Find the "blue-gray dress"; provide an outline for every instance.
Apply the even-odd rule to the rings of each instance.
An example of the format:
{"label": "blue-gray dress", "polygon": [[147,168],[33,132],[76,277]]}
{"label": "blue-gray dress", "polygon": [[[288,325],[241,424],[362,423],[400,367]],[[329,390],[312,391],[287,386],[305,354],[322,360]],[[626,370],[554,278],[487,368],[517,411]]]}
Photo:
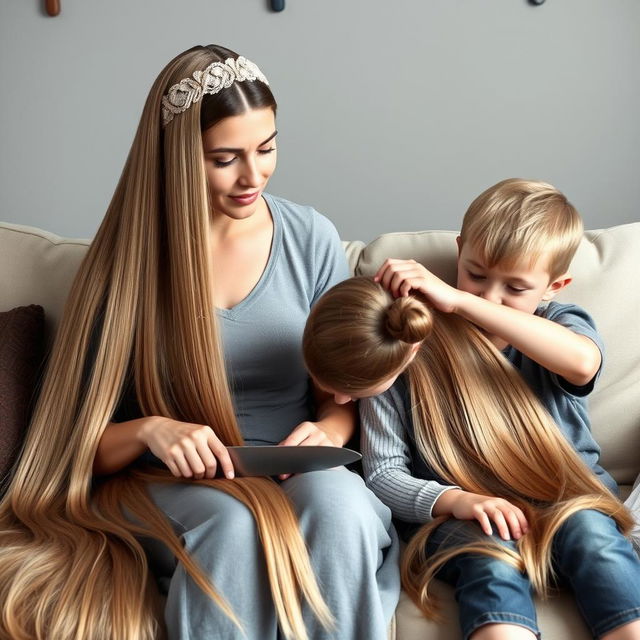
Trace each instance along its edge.
{"label": "blue-gray dress", "polygon": [[[275,225],[270,256],[262,276],[248,296],[233,308],[217,310],[233,399],[242,434],[248,444],[277,444],[302,421],[313,419],[309,380],[302,361],[301,337],[310,308],[324,291],[349,275],[345,257],[334,225],[313,209],[264,194]],[[399,596],[398,544],[389,509],[368,490],[359,476],[343,468],[293,476],[281,485],[295,507],[321,590],[338,626],[334,631],[326,632],[309,612],[305,612],[310,639],[371,640],[384,639]],[[211,577],[213,583],[243,623],[246,635],[242,636],[235,625],[195,585],[167,551],[150,544],[153,567],[168,595],[165,615],[170,639],[246,638],[250,640],[276,640],[279,634],[263,556],[254,519],[244,505],[222,492],[206,487],[179,484],[150,487],[153,499],[168,516],[190,552]],[[136,417],[135,400],[125,397],[113,419],[118,421]]]}

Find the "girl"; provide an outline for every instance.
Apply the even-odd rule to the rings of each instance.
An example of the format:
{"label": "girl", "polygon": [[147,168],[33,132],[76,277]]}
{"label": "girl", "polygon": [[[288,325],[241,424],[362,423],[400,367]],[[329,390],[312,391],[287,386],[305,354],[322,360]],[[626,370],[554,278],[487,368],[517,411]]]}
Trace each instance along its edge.
{"label": "girl", "polygon": [[640,638],[640,563],[625,535],[633,525],[629,513],[582,462],[517,373],[482,333],[460,316],[432,311],[415,297],[394,298],[371,279],[355,278],[336,285],[315,305],[305,328],[303,347],[306,364],[317,385],[332,393],[339,404],[361,398],[364,468],[368,484],[402,522],[409,545],[403,559],[402,574],[405,589],[426,615],[433,616],[436,610],[428,588],[435,575],[456,587],[463,638],[532,638],[538,635],[532,591],[545,595],[555,583],[570,585],[593,636],[614,639]]}
{"label": "girl", "polygon": [[24,451],[0,508],[0,637],[13,639],[85,639],[151,640],[157,633],[147,586],[148,565],[141,539],[167,591],[165,615],[169,638],[384,638],[399,594],[397,543],[389,511],[354,474],[342,469],[293,476],[279,484],[268,478],[236,478],[226,447],[244,443],[342,446],[353,432],[354,414],[310,386],[301,357],[301,335],[309,308],[324,290],[347,275],[346,260],[334,227],[316,211],[264,193],[276,162],[275,100],[259,67],[228,49],[212,45],[188,50],[168,63],[151,88],[127,162],[104,220],[76,278],[55,343]]}

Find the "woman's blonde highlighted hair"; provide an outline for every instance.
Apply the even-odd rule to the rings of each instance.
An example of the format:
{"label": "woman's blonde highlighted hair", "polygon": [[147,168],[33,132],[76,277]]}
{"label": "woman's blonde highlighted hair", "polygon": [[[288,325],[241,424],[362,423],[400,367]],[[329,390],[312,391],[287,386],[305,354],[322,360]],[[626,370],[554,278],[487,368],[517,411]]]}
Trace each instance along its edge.
{"label": "woman's blonde highlighted hair", "polygon": [[[332,390],[365,393],[404,369],[410,390],[412,418],[418,451],[428,466],[448,484],[460,486],[465,491],[504,498],[524,510],[530,529],[517,543],[517,553],[491,540],[478,528],[478,536],[461,546],[427,557],[424,550],[431,532],[448,517],[440,517],[423,526],[410,542],[402,560],[402,584],[418,607],[427,615],[436,618],[437,610],[428,586],[443,563],[461,553],[478,553],[495,557],[527,573],[537,594],[546,595],[553,573],[551,554],[553,537],[563,523],[579,509],[595,509],[613,517],[624,534],[631,530],[632,520],[627,510],[599,481],[578,456],[516,370],[472,324],[456,314],[445,314],[428,308],[421,300],[413,297],[393,299],[381,286],[367,278],[354,278],[334,286],[316,304],[308,320],[304,336],[304,358],[311,374]],[[423,341],[415,359],[410,360],[412,342]]]}
{"label": "woman's blonde highlighted hair", "polygon": [[472,202],[464,217],[460,236],[462,243],[470,243],[490,269],[497,265],[508,269],[521,261],[523,256],[533,264],[544,254],[549,258],[548,270],[551,282],[566,273],[583,237],[583,224],[578,212],[562,193],[551,185],[543,182],[512,178],[500,182],[487,189]]}
{"label": "woman's blonde highlighted hair", "polygon": [[[75,279],[54,344],[45,379],[22,454],[0,508],[0,638],[15,640],[152,640],[159,635],[148,586],[149,567],[137,536],[155,537],[172,551],[201,589],[241,627],[241,621],[189,555],[146,489],[147,483],[179,482],[166,471],[127,469],[106,478],[92,478],[92,468],[98,444],[123,391],[128,374],[133,375],[138,401],[144,415],[160,415],[187,422],[211,425],[226,446],[242,443],[228,388],[213,303],[208,241],[209,207],[200,128],[212,123],[201,111],[216,111],[214,100],[223,100],[223,115],[231,115],[233,99],[225,92],[204,99],[176,117],[162,131],[160,103],[168,87],[213,62],[238,55],[220,47],[197,47],[179,55],[164,68],[151,89],[127,162],[104,220]],[[273,599],[281,630],[286,638],[308,638],[301,611],[303,600],[326,627],[333,621],[318,588],[292,506],[277,484],[266,477],[229,480],[184,480],[231,494],[254,514],[265,555]],[[241,111],[275,103],[266,84],[237,82],[228,90],[241,92],[235,103]],[[90,343],[96,339],[95,356],[90,355]]]}

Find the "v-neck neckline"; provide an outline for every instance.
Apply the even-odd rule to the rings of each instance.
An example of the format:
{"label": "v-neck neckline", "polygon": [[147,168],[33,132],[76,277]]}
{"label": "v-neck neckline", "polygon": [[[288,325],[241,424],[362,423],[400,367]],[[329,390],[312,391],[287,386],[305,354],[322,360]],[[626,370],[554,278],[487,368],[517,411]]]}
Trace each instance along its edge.
{"label": "v-neck neckline", "polygon": [[230,308],[222,308],[216,307],[216,313],[220,316],[229,319],[235,319],[253,304],[260,296],[266,287],[272,276],[280,251],[282,231],[281,215],[276,202],[270,194],[262,193],[271,216],[273,224],[273,232],[270,251],[264,270],[255,285],[247,295],[239,302]]}

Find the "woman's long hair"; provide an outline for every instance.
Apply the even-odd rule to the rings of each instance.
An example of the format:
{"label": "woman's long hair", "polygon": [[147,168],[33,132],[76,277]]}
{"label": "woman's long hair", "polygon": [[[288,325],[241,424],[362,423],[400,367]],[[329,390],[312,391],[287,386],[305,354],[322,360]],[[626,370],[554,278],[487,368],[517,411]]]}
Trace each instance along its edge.
{"label": "woman's long hair", "polygon": [[[207,239],[210,214],[200,131],[223,117],[251,108],[276,107],[270,91],[263,82],[242,82],[197,103],[161,129],[161,99],[169,87],[215,61],[238,56],[222,47],[197,47],[175,57],[161,73],[151,89],[127,162],[104,220],[74,281],[24,448],[7,492],[0,504],[0,638],[15,640],[150,640],[158,634],[148,584],[149,571],[144,551],[135,536],[152,537],[167,545],[195,581],[241,628],[241,622],[190,556],[146,490],[147,483],[185,482],[206,485],[231,495],[247,506],[255,518],[265,555],[273,599],[283,634],[288,638],[307,638],[301,611],[303,599],[324,625],[331,626],[332,618],[319,591],[292,506],[276,483],[267,478],[178,480],[165,471],[128,469],[104,478],[92,479],[92,468],[98,445],[132,371],[139,404],[144,415],[160,415],[183,421],[210,425],[225,445],[242,445],[227,382],[213,304]],[[93,333],[98,334],[94,356],[89,355]],[[215,107],[218,96],[224,105]]]}
{"label": "woman's long hair", "polygon": [[[310,372],[321,384],[343,393],[366,392],[404,370],[409,383],[412,415],[417,449],[429,468],[447,483],[460,486],[465,491],[504,498],[524,510],[530,530],[517,543],[517,553],[490,539],[477,528],[477,536],[470,535],[465,544],[427,557],[425,553],[427,538],[449,516],[437,518],[420,528],[407,547],[402,563],[403,585],[414,602],[427,616],[436,616],[435,603],[429,591],[429,583],[445,562],[461,553],[482,553],[502,560],[527,573],[537,593],[546,596],[553,574],[551,555],[553,537],[564,522],[579,509],[595,509],[614,518],[622,532],[628,533],[633,523],[630,514],[585,465],[516,370],[477,328],[460,316],[431,310],[417,297],[395,299],[369,278],[354,278],[334,286],[317,302],[308,320],[304,336],[304,357]],[[415,358],[410,363],[411,345],[423,341]]]}

